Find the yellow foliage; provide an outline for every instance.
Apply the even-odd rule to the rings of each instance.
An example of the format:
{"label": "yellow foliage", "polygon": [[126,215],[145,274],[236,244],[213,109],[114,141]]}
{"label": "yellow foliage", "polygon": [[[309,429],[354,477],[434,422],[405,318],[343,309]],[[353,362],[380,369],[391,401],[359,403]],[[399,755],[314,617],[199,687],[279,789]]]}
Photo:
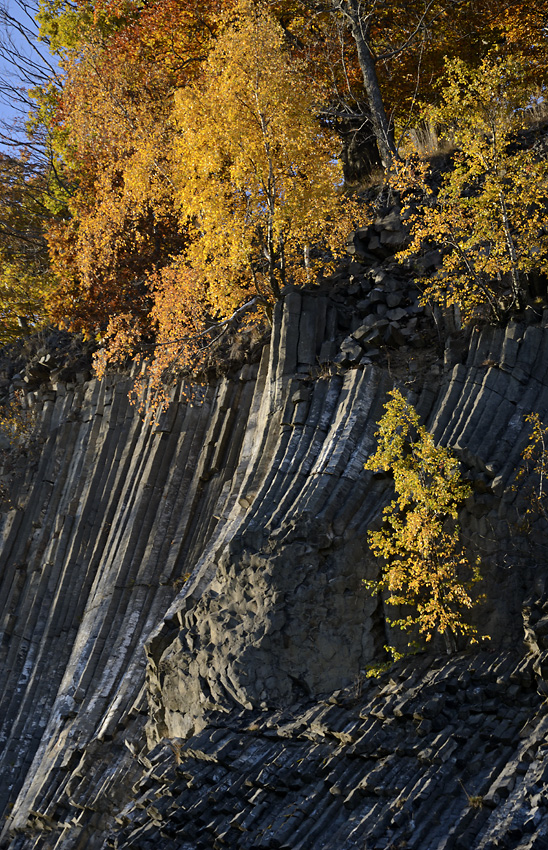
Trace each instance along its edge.
{"label": "yellow foliage", "polygon": [[50,272],[44,230],[50,214],[46,204],[49,198],[48,171],[42,164],[31,160],[28,151],[21,151],[16,157],[0,153],[0,194],[2,201],[0,208],[0,345],[11,342],[22,334],[37,329],[46,322],[47,316],[46,300],[52,284],[52,277]]}
{"label": "yellow foliage", "polygon": [[52,302],[52,314],[61,323],[67,315],[71,327],[93,333],[114,314],[133,312],[137,322],[150,306],[134,282],[143,280],[147,271],[180,237],[174,218],[171,184],[166,166],[170,142],[169,129],[170,99],[159,95],[154,67],[128,63],[122,53],[106,55],[101,44],[91,42],[82,46],[78,55],[67,60],[62,105],[66,141],[63,156],[77,186],[68,203],[71,218],[51,225],[48,236],[53,268],[58,282]]}
{"label": "yellow foliage", "polygon": [[[300,62],[289,55],[282,28],[262,6],[244,1],[222,22],[221,32],[197,82],[190,81],[176,93],[163,147],[166,182],[162,184],[173,205],[184,244],[172,254],[168,263],[146,273],[146,282],[152,301],[149,317],[154,333],[154,352],[143,380],[148,380],[158,404],[166,402],[165,383],[175,368],[198,370],[206,364],[208,346],[237,320],[240,326],[248,320],[260,323],[287,284],[314,283],[320,268],[327,272],[331,261],[343,252],[348,234],[364,215],[355,202],[344,197],[335,134],[322,127],[317,117],[319,94]],[[124,311],[110,320],[96,364],[100,374],[109,362],[124,360],[140,337],[130,314]],[[154,161],[147,159],[135,189],[126,168],[122,179],[124,202],[139,208],[138,187],[146,184],[147,165]],[[105,213],[108,192],[102,192],[101,217],[109,223],[111,240],[101,248],[102,252],[117,250],[112,238],[112,222],[117,220],[114,208]],[[102,230],[96,226],[96,209],[81,226],[87,246],[92,245]],[[134,153],[129,158],[132,176],[137,175]],[[92,267],[100,246],[88,255]]]}
{"label": "yellow foliage", "polygon": [[14,259],[10,261],[0,251],[0,346],[12,342],[23,334],[38,329],[47,322],[47,301],[52,283],[51,274],[38,263],[34,268],[29,258]]}
{"label": "yellow foliage", "polygon": [[[520,60],[496,57],[487,57],[476,70],[457,59],[447,63],[441,105],[427,111],[427,118],[437,124],[457,148],[453,164],[438,192],[429,191],[427,201],[411,218],[412,242],[400,256],[418,255],[426,246],[440,246],[444,249],[443,266],[433,277],[423,279],[425,301],[431,300],[444,306],[457,305],[464,319],[486,314],[499,318],[505,309],[523,306],[526,274],[534,270],[548,270],[548,237],[543,224],[548,196],[548,164],[533,151],[519,145],[515,135],[524,127],[531,96]],[[398,188],[416,191],[423,183],[424,175],[402,171],[398,176]]]}
{"label": "yellow foliage", "polygon": [[[191,363],[197,371],[202,365],[203,348],[211,341],[206,321],[208,304],[204,284],[199,275],[181,259],[150,277],[150,285],[154,298],[150,317],[156,329],[155,343],[148,347],[152,356],[135,383],[132,397],[143,409],[144,399],[148,409],[165,408],[169,402],[169,385],[173,383],[172,371],[176,368],[183,368]],[[112,316],[102,339],[102,347],[94,358],[94,367],[98,377],[102,379],[108,365],[119,365],[130,359],[138,348],[147,353],[147,346],[142,345],[141,332],[130,313]]]}
{"label": "yellow foliage", "polygon": [[459,506],[471,493],[471,486],[462,480],[457,459],[444,447],[435,445],[433,438],[420,423],[417,413],[398,390],[392,390],[376,435],[378,448],[365,465],[365,469],[390,471],[394,478],[396,498],[384,511],[385,524],[382,530],[368,534],[372,550],[383,562],[381,579],[365,583],[373,592],[388,591],[388,604],[410,606],[415,610],[406,617],[393,621],[392,624],[406,631],[415,627],[428,642],[437,631],[444,635],[448,646],[452,645],[456,634],[468,635],[473,641],[476,630],[463,620],[463,610],[473,606],[470,588],[479,578],[478,566],[470,564],[460,542],[457,520]]}
{"label": "yellow foliage", "polygon": [[229,314],[251,290],[268,302],[278,297],[285,283],[300,282],[315,270],[303,260],[306,247],[326,242],[331,224],[342,215],[341,174],[334,135],[321,127],[316,117],[317,93],[298,62],[289,57],[281,27],[257,4],[243,2],[210,55],[201,83],[178,91],[175,101],[174,118],[176,129],[173,170],[178,202],[194,237],[189,253],[189,262],[206,280],[212,309],[220,316]]}

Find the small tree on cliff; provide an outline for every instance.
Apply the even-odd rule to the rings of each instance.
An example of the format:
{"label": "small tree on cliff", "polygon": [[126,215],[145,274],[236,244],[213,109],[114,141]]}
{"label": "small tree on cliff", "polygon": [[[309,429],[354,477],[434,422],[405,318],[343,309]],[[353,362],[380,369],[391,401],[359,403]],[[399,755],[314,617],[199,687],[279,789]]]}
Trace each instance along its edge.
{"label": "small tree on cliff", "polygon": [[418,414],[398,390],[392,390],[376,435],[378,445],[377,452],[364,464],[367,470],[392,472],[397,496],[384,510],[384,528],[369,534],[370,546],[376,556],[382,559],[381,578],[365,584],[375,592],[388,591],[387,602],[392,605],[412,606],[414,612],[390,624],[406,631],[416,627],[426,641],[430,641],[436,632],[443,634],[448,651],[455,649],[455,636],[459,634],[475,639],[476,629],[464,621],[463,612],[474,604],[469,590],[480,578],[477,565],[471,565],[461,543],[457,519],[459,506],[471,493],[471,486],[462,480],[457,459],[444,447],[435,445],[432,435],[420,424]]}

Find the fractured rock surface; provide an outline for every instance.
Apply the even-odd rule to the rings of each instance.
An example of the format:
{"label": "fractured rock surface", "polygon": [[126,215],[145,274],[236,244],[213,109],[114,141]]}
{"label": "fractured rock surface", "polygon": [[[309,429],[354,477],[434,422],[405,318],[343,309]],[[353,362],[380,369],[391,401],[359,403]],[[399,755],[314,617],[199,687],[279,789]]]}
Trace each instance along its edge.
{"label": "fractured rock surface", "polygon": [[[524,533],[522,490],[513,488],[520,453],[527,440],[526,412],[548,413],[548,330],[540,326],[487,327],[447,347],[444,374],[414,372],[411,348],[393,372],[362,352],[356,369],[336,361],[344,339],[364,324],[367,314],[352,315],[326,292],[292,292],[277,309],[271,342],[260,364],[207,388],[174,388],[174,401],[155,429],[128,404],[129,379],[65,383],[34,394],[44,446],[38,457],[20,465],[3,522],[0,579],[0,804],[6,820],[0,846],[9,849],[101,847],[108,841],[134,847],[220,847],[223,829],[233,837],[247,818],[258,821],[250,846],[284,846],[278,835],[266,835],[264,818],[281,830],[288,811],[265,782],[233,765],[234,756],[216,761],[206,755],[217,740],[252,754],[263,737],[265,766],[307,762],[285,802],[303,812],[301,846],[322,847],[324,829],[336,828],[340,847],[351,846],[351,827],[363,844],[376,823],[375,841],[410,840],[410,812],[398,816],[392,805],[403,790],[389,774],[401,761],[405,782],[429,788],[441,817],[446,802],[454,815],[453,844],[443,842],[435,813],[427,821],[421,847],[487,847],[505,818],[524,848],[544,840],[543,751],[536,743],[527,759],[511,737],[545,734],[538,695],[546,674],[543,587],[546,536],[540,523]],[[382,606],[365,592],[361,579],[375,574],[365,539],[391,493],[389,480],[363,471],[388,389],[401,379],[434,436],[458,450],[475,492],[460,515],[462,528],[481,553],[488,601],[478,612],[478,628],[493,637],[484,679],[468,656],[432,667],[440,681],[456,676],[458,685],[429,691],[429,669],[420,672],[417,712],[376,716],[370,685],[355,705],[322,702],[322,694],[353,686],[387,639]],[[170,788],[184,798],[183,810],[202,804],[197,785],[223,793],[223,770],[235,778],[235,800],[227,796],[212,828],[195,814],[200,833],[184,837],[188,819],[175,813]],[[483,777],[477,787],[453,760],[474,732]],[[189,779],[173,768],[179,739],[195,730],[196,737],[183,746]],[[520,655],[524,634],[521,608],[537,587],[526,626],[530,656]],[[473,707],[462,681],[467,669],[482,691]],[[413,704],[409,670],[397,685],[397,699]],[[375,735],[389,735],[385,754],[366,741],[370,721]],[[459,777],[470,795],[491,799],[476,811],[459,785]],[[324,734],[305,731],[328,710]],[[153,815],[152,789],[161,790],[162,810]],[[199,771],[217,763],[218,778]],[[424,802],[417,787],[411,808]],[[349,750],[363,738],[364,754]],[[532,815],[521,823],[520,805]],[[148,757],[144,732],[155,754]],[[350,726],[349,740],[336,736]],[[323,814],[317,830],[315,805]],[[438,767],[453,764],[447,776]]]}
{"label": "fractured rock surface", "polygon": [[149,847],[202,850],[213,847],[252,848],[284,848],[296,850],[404,847],[414,850],[452,848],[544,848],[548,841],[548,762],[545,758],[545,737],[548,730],[547,711],[533,685],[532,666],[514,653],[499,654],[483,653],[446,660],[419,657],[398,666],[378,681],[365,680],[324,700],[292,706],[290,710],[233,712],[229,718],[212,714],[204,730],[189,741],[163,741],[149,755],[150,764],[134,788],[134,798],[117,817],[118,828],[112,832],[105,846],[126,850]]}

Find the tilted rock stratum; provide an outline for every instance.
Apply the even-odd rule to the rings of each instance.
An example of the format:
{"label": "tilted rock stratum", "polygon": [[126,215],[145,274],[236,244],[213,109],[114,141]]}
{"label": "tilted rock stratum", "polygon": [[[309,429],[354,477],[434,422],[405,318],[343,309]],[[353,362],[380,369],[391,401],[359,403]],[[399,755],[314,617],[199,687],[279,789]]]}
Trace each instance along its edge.
{"label": "tilted rock stratum", "polygon": [[[545,716],[541,696],[548,665],[545,537],[541,519],[524,531],[522,489],[513,483],[528,432],[524,414],[548,411],[548,331],[542,324],[484,328],[447,342],[443,371],[425,362],[418,347],[378,357],[379,334],[391,334],[392,346],[410,339],[408,318],[421,312],[404,300],[399,319],[371,322],[366,315],[379,300],[375,280],[354,278],[354,310],[325,290],[290,291],[275,312],[271,341],[259,362],[209,387],[174,386],[172,404],[154,425],[128,403],[129,377],[46,386],[31,397],[40,416],[41,451],[20,464],[3,521],[0,579],[1,655],[0,806],[4,815],[1,848],[153,847],[158,848],[261,847],[388,847],[393,839],[415,848],[546,847],[548,799],[543,796]],[[482,653],[408,661],[375,685],[363,681],[363,672],[387,642],[383,607],[362,585],[377,569],[367,549],[367,532],[390,497],[390,480],[363,471],[389,388],[403,381],[410,398],[437,439],[457,450],[475,490],[459,518],[467,538],[481,556],[486,600],[475,614],[479,631],[493,638]],[[511,843],[488,845],[510,831]],[[402,301],[397,285],[384,287]]]}

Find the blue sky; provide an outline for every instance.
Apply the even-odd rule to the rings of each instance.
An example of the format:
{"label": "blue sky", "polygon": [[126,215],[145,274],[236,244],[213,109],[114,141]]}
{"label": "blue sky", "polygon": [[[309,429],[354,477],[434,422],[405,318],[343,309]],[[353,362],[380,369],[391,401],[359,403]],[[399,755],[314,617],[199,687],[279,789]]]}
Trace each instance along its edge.
{"label": "blue sky", "polygon": [[[26,91],[39,81],[40,74],[47,70],[47,63],[53,64],[46,45],[36,39],[38,28],[32,17],[38,5],[38,0],[0,0],[0,120],[3,126],[2,136],[7,137],[13,135],[23,140],[24,134],[22,127],[28,112]],[[0,147],[5,149],[10,147],[5,138],[0,143]]]}

